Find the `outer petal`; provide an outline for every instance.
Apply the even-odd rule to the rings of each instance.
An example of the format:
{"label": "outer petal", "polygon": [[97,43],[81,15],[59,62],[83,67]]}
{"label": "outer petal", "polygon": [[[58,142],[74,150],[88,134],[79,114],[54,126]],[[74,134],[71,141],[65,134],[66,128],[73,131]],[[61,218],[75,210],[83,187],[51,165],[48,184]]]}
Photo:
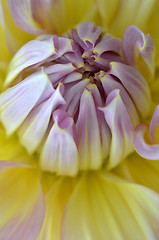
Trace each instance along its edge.
{"label": "outer petal", "polygon": [[26,147],[29,153],[33,153],[37,148],[42,140],[46,132],[50,119],[52,113],[56,108],[58,105],[65,104],[65,100],[62,96],[64,89],[62,84],[59,84],[58,88],[55,91],[50,98],[47,99],[32,110],[22,125],[19,130],[19,134],[21,143]]}
{"label": "outer petal", "polygon": [[130,153],[132,152],[133,148],[133,127],[131,121],[131,120],[126,109],[120,96],[119,90],[112,90],[114,91],[110,92],[107,98],[105,107],[99,109],[103,111],[106,121],[111,130],[112,135],[112,139],[110,151],[110,158],[108,163],[107,166],[109,169],[115,166],[122,160]]}
{"label": "outer petal", "polygon": [[12,17],[9,11],[8,6],[8,1],[6,0],[1,0],[3,16],[3,22],[4,26],[3,26],[5,31],[6,41],[8,45],[10,50],[13,54],[23,45],[27,42],[32,39],[32,36],[30,34],[26,33],[20,29],[19,28],[14,22]]}
{"label": "outer petal", "polygon": [[75,184],[77,182],[73,179],[62,177],[64,178],[61,177],[54,185],[51,189],[47,194],[45,199],[46,203],[46,210],[44,222],[40,233],[37,239],[38,240],[45,240],[43,239],[50,240],[61,240],[61,226],[63,218],[63,215],[64,209],[71,194]]}
{"label": "outer petal", "polygon": [[8,86],[15,78],[21,72],[25,69],[31,66],[34,67],[36,63],[37,64],[41,65],[40,64],[49,57],[56,53],[56,52],[52,38],[49,39],[45,41],[33,40],[24,45],[15,55],[12,60],[9,66],[8,73],[5,82],[5,86]]}
{"label": "outer petal", "polygon": [[76,140],[74,135],[75,133],[75,128],[73,120],[71,117],[69,117],[67,113],[61,110],[57,110],[54,114],[54,124],[50,132],[42,150],[41,157],[41,165],[42,169],[48,171],[55,172],[60,175],[68,175],[72,176],[76,175],[78,168],[78,154],[77,147],[75,141]]}
{"label": "outer petal", "polygon": [[80,181],[69,200],[65,210],[63,221],[61,236],[62,240],[85,240],[89,239],[94,240],[98,239],[103,240],[107,239],[118,240],[128,239],[131,240],[137,239],[150,240],[157,240],[159,235],[159,231],[158,227],[159,221],[158,211],[157,210],[159,206],[159,195],[144,187],[137,185],[124,182],[120,182],[114,178],[93,173],[81,177]]}
{"label": "outer petal", "polygon": [[7,134],[10,134],[14,132],[20,125],[24,120],[35,105],[41,102],[47,98],[53,93],[53,89],[51,84],[47,76],[44,72],[39,72],[34,74],[33,74],[17,85],[7,90],[3,93],[0,96],[0,105],[1,115],[0,113],[1,120],[5,127],[7,131]]}
{"label": "outer petal", "polygon": [[41,227],[44,215],[44,201],[41,188],[39,182],[36,172],[32,169],[26,167],[25,165],[14,163],[5,162],[1,161],[0,164],[0,217],[0,240],[22,240],[20,239],[28,240],[35,240],[35,239],[39,232]]}
{"label": "outer petal", "polygon": [[43,32],[41,28],[40,30],[40,25],[34,20],[32,15],[31,0],[8,0],[9,9],[14,20],[17,26],[23,30],[24,31],[28,32],[32,34],[39,34]]}
{"label": "outer petal", "polygon": [[159,179],[159,161],[155,161],[147,160],[144,159],[136,153],[134,153],[126,159],[126,161],[120,165],[117,169],[115,169],[116,174],[120,175],[121,177],[137,183],[147,187],[159,193],[159,183],[158,185]]}

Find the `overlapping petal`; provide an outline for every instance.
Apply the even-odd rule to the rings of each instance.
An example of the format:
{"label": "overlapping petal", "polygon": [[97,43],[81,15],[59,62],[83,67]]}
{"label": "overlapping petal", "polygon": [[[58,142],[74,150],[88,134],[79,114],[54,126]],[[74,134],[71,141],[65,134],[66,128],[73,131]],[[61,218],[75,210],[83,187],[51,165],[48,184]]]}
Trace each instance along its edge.
{"label": "overlapping petal", "polygon": [[141,239],[145,240],[150,239],[157,240],[159,232],[158,227],[159,222],[158,211],[159,199],[157,194],[144,187],[134,184],[123,182],[111,176],[104,176],[99,173],[89,173],[80,178],[79,183],[71,196],[65,209],[61,233],[61,240],[75,240],[73,239],[81,240],[85,240],[89,239],[94,240],[99,239],[101,240],[110,239],[114,240],[119,239],[127,239],[131,240],[136,239]]}
{"label": "overlapping petal", "polygon": [[22,240],[20,239],[28,240],[35,240],[35,239],[39,232],[43,222],[45,206],[44,205],[44,200],[41,187],[39,181],[37,173],[34,169],[29,168],[25,165],[12,162],[4,161],[6,162],[0,161],[0,217],[0,240]]}

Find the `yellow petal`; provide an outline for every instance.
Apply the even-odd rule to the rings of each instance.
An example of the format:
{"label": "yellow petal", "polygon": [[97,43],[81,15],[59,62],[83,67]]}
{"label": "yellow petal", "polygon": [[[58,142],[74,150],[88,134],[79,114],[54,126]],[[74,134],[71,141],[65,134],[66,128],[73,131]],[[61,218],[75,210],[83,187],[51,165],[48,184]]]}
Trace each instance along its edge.
{"label": "yellow petal", "polygon": [[61,238],[64,240],[68,239],[71,240],[94,240],[98,239],[103,240],[107,239],[116,240],[121,240],[125,239],[132,240],[151,240],[149,239],[158,240],[159,232],[158,226],[159,222],[158,210],[159,202],[159,196],[145,187],[120,181],[120,182],[99,174],[91,173],[93,174],[88,174],[82,177],[78,185],[69,200],[64,213],[63,224],[61,234]]}
{"label": "yellow petal", "polygon": [[159,183],[158,185],[159,179],[159,161],[157,160],[155,161],[143,159],[143,158],[136,154],[133,154],[132,156],[127,159],[125,163],[121,164],[116,170],[116,174],[117,172],[120,176],[128,179],[128,178],[132,181],[134,181],[139,184],[143,185],[155,191],[159,192]]}
{"label": "yellow petal", "polygon": [[45,240],[43,239],[50,240],[61,240],[61,227],[64,209],[71,193],[74,185],[75,180],[70,178],[61,178],[54,183],[52,189],[47,193],[45,201],[46,201],[46,210],[44,222],[42,229],[39,236],[38,236],[37,240]]}
{"label": "yellow petal", "polygon": [[[115,1],[115,0],[111,1],[107,0],[97,0],[98,6],[100,11],[103,18],[103,23],[104,27],[107,23],[108,24],[109,30],[111,33],[117,36],[122,36],[123,32],[128,26],[133,24],[136,25],[143,30],[147,27],[146,26],[148,19],[150,15],[155,2],[155,0],[150,1],[148,0],[119,0]],[[112,13],[109,13],[109,9],[111,9],[110,12]]]}
{"label": "yellow petal", "polygon": [[11,162],[6,162],[0,161],[0,223],[0,239],[15,240],[34,240],[39,232],[41,227],[44,215],[44,201],[41,188],[39,182],[37,173],[33,169]]}

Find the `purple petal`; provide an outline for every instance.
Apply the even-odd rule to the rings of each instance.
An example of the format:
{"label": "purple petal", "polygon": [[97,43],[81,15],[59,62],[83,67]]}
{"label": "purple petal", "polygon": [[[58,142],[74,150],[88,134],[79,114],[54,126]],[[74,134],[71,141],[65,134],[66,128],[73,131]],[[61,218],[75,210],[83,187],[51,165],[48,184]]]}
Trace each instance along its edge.
{"label": "purple petal", "polygon": [[145,118],[149,112],[150,108],[150,95],[149,88],[145,80],[141,74],[133,67],[121,63],[113,62],[111,63],[111,67],[110,74],[111,74],[118,78],[124,86],[130,95],[135,104],[136,107],[139,112],[143,118]]}
{"label": "purple petal", "polygon": [[112,135],[112,139],[110,151],[110,158],[108,163],[107,166],[109,169],[116,166],[120,161],[124,159],[127,155],[131,153],[133,149],[133,129],[131,121],[128,113],[121,98],[119,90],[112,90],[114,91],[110,92],[107,98],[106,102],[106,106],[102,108],[98,108],[104,113],[105,119],[107,123],[111,130]]}
{"label": "purple petal", "polygon": [[153,114],[150,126],[149,132],[151,143],[154,143],[155,139],[154,140],[155,132],[156,128],[159,122],[159,105],[158,105],[155,110]]}
{"label": "purple petal", "polygon": [[42,169],[48,171],[55,172],[60,175],[68,175],[73,176],[77,174],[78,166],[78,154],[77,147],[75,142],[74,135],[75,128],[73,120],[71,117],[69,117],[67,113],[61,110],[57,110],[54,114],[54,120],[55,122],[50,132],[43,149],[41,155],[41,165]]}
{"label": "purple petal", "polygon": [[116,81],[112,75],[108,74],[104,74],[104,72],[101,72],[98,76],[102,84],[106,94],[107,96],[112,90],[119,89],[120,91],[120,95],[123,102],[130,116],[134,127],[139,123],[139,118],[138,113],[131,98],[126,90],[121,83]]}
{"label": "purple petal", "polygon": [[154,74],[154,44],[153,40],[149,34],[145,35],[135,26],[129,26],[125,31],[123,37],[123,54],[127,64],[134,66],[138,65],[137,64],[138,51],[140,53],[142,57],[151,73],[152,74]]}

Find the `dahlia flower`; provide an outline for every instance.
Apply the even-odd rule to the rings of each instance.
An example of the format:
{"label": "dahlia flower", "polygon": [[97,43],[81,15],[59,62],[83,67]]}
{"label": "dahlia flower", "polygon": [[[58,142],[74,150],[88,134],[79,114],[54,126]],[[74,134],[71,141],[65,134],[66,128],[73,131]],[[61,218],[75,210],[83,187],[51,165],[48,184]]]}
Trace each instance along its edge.
{"label": "dahlia flower", "polygon": [[159,87],[158,71],[159,57],[158,2],[154,0],[130,0],[126,2],[119,0],[82,0],[78,1],[72,0],[0,0],[0,32],[1,36],[0,55],[0,166],[0,240],[135,240],[159,240],[159,140],[158,136],[159,110],[159,99],[158,95]]}

